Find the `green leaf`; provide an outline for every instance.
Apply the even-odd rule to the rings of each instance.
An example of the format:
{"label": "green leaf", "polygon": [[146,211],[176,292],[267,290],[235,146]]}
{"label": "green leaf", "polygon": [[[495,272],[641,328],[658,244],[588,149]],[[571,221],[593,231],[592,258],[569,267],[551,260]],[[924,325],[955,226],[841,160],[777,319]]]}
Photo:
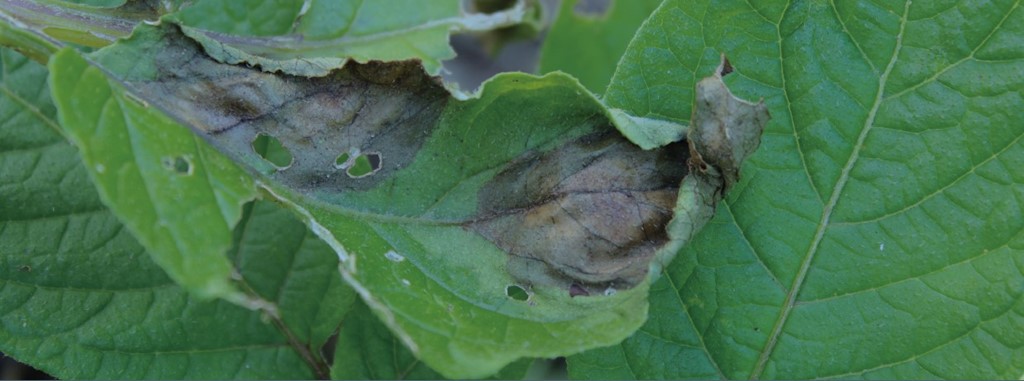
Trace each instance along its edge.
{"label": "green leaf", "polygon": [[617,0],[604,1],[607,5],[605,9],[592,9],[603,2],[590,0],[564,0],[561,5],[557,18],[549,30],[541,51],[539,73],[563,71],[573,75],[590,90],[599,93],[605,90],[622,56],[635,32],[662,0]]}
{"label": "green leaf", "polygon": [[[0,200],[0,284],[0,351],[60,378],[155,379],[240,378],[311,378],[316,375],[314,363],[327,364],[319,355],[319,348],[336,329],[355,293],[337,280],[337,258],[326,244],[313,236],[290,212],[268,202],[247,206],[243,227],[236,230],[232,258],[243,285],[265,298],[276,315],[251,311],[222,301],[205,301],[192,297],[169,279],[113,214],[102,203],[74,149],[58,132],[55,108],[49,97],[45,68],[7,50],[1,50],[0,61]],[[268,230],[288,234],[273,242],[265,242]]]}
{"label": "green leaf", "polygon": [[245,290],[270,303],[277,315],[274,322],[307,360],[319,367],[319,376],[327,376],[326,362],[320,355],[321,349],[334,334],[356,297],[354,290],[346,286],[337,274],[338,259],[332,249],[314,234],[288,210],[274,203],[259,201],[247,206],[246,214],[234,234],[234,243],[230,257],[234,268],[241,276],[241,282]]}
{"label": "green leaf", "polygon": [[338,337],[338,343],[335,349],[331,378],[340,380],[377,379],[391,379],[395,380],[412,379],[442,379],[443,376],[431,369],[412,354],[399,339],[393,336],[388,328],[376,318],[365,304],[360,301],[346,316]]}
{"label": "green leaf", "polygon": [[[541,78],[520,74],[498,76],[486,85],[479,98],[458,102],[417,66],[407,63],[351,64],[327,77],[308,79],[267,73],[215,62],[169,26],[137,28],[132,38],[90,56],[119,80],[136,97],[166,111],[248,168],[266,192],[295,211],[334,248],[343,262],[342,276],[413,354],[448,377],[487,377],[519,357],[553,357],[619,341],[639,325],[645,317],[649,265],[658,270],[707,219],[726,187],[732,170],[710,156],[693,158],[697,171],[680,183],[689,153],[704,149],[676,144],[645,152],[618,135],[605,117],[607,109],[568,75],[553,75]],[[295,159],[286,169],[275,165],[252,143],[262,134],[276,137]],[[700,125],[720,132],[731,129],[724,114]],[[79,66],[74,55],[62,53],[53,62],[55,68]],[[518,300],[508,291],[513,285],[530,291],[527,300]],[[760,126],[747,135],[737,129],[731,136],[757,141]],[[718,113],[720,105],[709,105],[709,112]],[[79,107],[66,99],[61,107]],[[728,131],[720,144],[731,144]],[[762,114],[764,106],[747,105]]]}
{"label": "green leaf", "polygon": [[[1019,378],[1022,373],[1024,295],[1024,170],[1024,99],[1024,12],[1020,1],[760,2],[668,0],[637,35],[610,85],[606,102],[686,123],[694,82],[725,52],[736,69],[727,82],[739,96],[764,96],[774,118],[768,126],[763,145],[744,168],[743,178],[709,225],[652,286],[652,308],[649,322],[623,344],[570,358],[569,371],[574,378],[614,375],[633,378]],[[665,36],[680,36],[672,46],[658,46]]]}
{"label": "green leaf", "polygon": [[458,31],[483,31],[520,22],[526,15],[525,2],[521,0],[512,8],[491,14],[470,14],[463,10],[461,0],[434,0],[427,5],[420,0],[363,1],[312,0],[303,2],[288,0],[254,1],[220,0],[201,0],[170,18],[182,25],[183,31],[202,45],[207,53],[219,61],[234,64],[244,63],[259,67],[264,71],[306,76],[324,76],[348,62],[419,60],[430,75],[437,75],[441,69],[441,61],[452,58],[456,55],[448,43],[450,33]]}
{"label": "green leaf", "polygon": [[[245,298],[230,285],[231,267],[224,254],[231,246],[231,231],[241,216],[243,204],[256,196],[253,181],[231,161],[201,142],[199,138],[141,100],[129,98],[119,86],[113,85],[99,69],[91,67],[74,52],[64,51],[65,58],[52,60],[50,86],[60,110],[59,120],[70,140],[78,146],[87,170],[97,185],[105,204],[110,207],[176,282],[204,297],[224,297],[241,302]],[[210,207],[183,208],[182,205],[206,205]]]}
{"label": "green leaf", "polygon": [[11,40],[7,33],[24,34],[29,31],[37,33],[36,44],[51,45],[39,50],[32,57],[38,60],[36,55],[41,54],[48,56],[65,44],[75,46],[96,48],[108,45],[118,38],[126,37],[137,24],[144,21],[156,22],[163,14],[174,12],[180,7],[183,0],[134,0],[130,2],[123,0],[13,0],[0,2],[0,30],[5,30],[5,34],[0,34],[0,43],[19,50],[24,50],[26,46],[23,41]]}
{"label": "green leaf", "polygon": [[[335,349],[331,375],[332,379],[391,379],[395,380],[410,379],[443,379],[441,375],[416,358],[409,350],[380,320],[376,318],[364,303],[356,303],[355,307],[347,314],[338,337],[338,344]],[[532,363],[532,359],[524,359],[511,364],[492,377],[494,379],[523,379]]]}

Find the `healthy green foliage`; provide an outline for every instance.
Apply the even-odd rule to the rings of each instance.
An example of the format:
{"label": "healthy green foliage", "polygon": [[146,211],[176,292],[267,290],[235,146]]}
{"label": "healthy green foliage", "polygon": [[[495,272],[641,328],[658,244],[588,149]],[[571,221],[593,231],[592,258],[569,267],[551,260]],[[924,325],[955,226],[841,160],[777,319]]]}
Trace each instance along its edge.
{"label": "healthy green foliage", "polygon": [[[442,375],[431,369],[413,355],[400,340],[393,335],[389,329],[371,314],[369,308],[363,303],[357,303],[346,318],[338,337],[338,344],[335,349],[331,378],[339,379],[443,379]],[[522,379],[533,361],[525,358],[508,366],[491,378],[495,379]]]}
{"label": "healthy green foliage", "polygon": [[[70,140],[79,147],[83,161],[107,205],[125,221],[127,226],[175,281],[202,296],[225,297],[241,301],[244,297],[229,286],[230,266],[224,254],[231,245],[231,231],[241,216],[242,205],[255,197],[255,185],[235,164],[201,142],[200,138],[178,125],[145,102],[130,98],[118,87],[109,83],[104,74],[82,61],[64,60],[65,64],[55,71],[50,81],[60,111],[59,120]],[[61,59],[58,53],[55,62]]]}
{"label": "healthy green foliage", "polygon": [[[243,289],[267,302],[267,314],[249,310],[221,301],[204,301],[190,295],[168,278],[114,215],[102,204],[74,147],[58,133],[56,110],[47,91],[45,68],[5,49],[0,52],[0,200],[0,282],[0,344],[5,354],[29,361],[34,366],[60,378],[309,378],[328,371],[319,350],[345,315],[356,294],[337,278],[335,253],[286,210],[265,201],[247,206],[233,238],[229,259]],[[287,234],[274,240],[269,231]]]}
{"label": "healthy green foliage", "polygon": [[[1024,86],[1024,12],[1019,1],[979,1],[808,2],[674,1],[667,1],[641,29],[620,64],[605,99],[610,104],[685,122],[690,114],[693,81],[725,52],[736,69],[729,84],[742,97],[765,97],[773,115],[763,145],[744,170],[744,178],[702,234],[666,269],[664,278],[652,286],[651,315],[645,326],[623,344],[570,358],[569,369],[573,378],[1018,378],[1024,371],[1022,228],[1024,164],[1022,97]],[[672,46],[661,46],[664,36],[680,36]],[[634,90],[641,83],[651,84],[647,91]]]}

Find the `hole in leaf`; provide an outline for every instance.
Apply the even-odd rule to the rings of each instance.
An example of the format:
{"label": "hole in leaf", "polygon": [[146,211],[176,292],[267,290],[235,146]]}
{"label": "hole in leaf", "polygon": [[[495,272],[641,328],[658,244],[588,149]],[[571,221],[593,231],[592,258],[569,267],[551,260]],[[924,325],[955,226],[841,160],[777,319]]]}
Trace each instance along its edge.
{"label": "hole in leaf", "polygon": [[721,64],[720,75],[724,77],[725,76],[733,72],[735,70],[734,69],[730,62],[723,55],[723,59]]}
{"label": "hole in leaf", "polygon": [[382,162],[381,154],[372,152],[367,154],[365,154],[373,171],[377,171],[380,170]]}
{"label": "hole in leaf", "polygon": [[293,157],[288,149],[284,147],[280,140],[274,137],[260,132],[252,142],[252,149],[264,159],[280,169],[284,169],[291,165]]}
{"label": "hole in leaf", "polygon": [[381,168],[382,158],[379,152],[374,152],[361,155],[351,161],[351,166],[346,170],[347,175],[353,178],[359,178],[369,176],[376,172]]}
{"label": "hole in leaf", "polygon": [[589,296],[590,292],[582,286],[576,283],[570,284],[569,293],[570,297],[583,296]]}
{"label": "hole in leaf", "polygon": [[335,163],[335,167],[340,169],[342,168],[346,168],[350,159],[350,155],[347,153],[343,153],[337,157]]}
{"label": "hole in leaf", "polygon": [[516,4],[517,0],[462,0],[462,9],[468,13],[479,13],[490,14],[509,9]]}
{"label": "hole in leaf", "polygon": [[525,301],[529,298],[529,294],[522,287],[515,285],[509,285],[506,289],[506,295],[515,300],[521,301]]}
{"label": "hole in leaf", "polygon": [[573,11],[576,16],[587,18],[600,19],[606,17],[613,4],[613,0],[579,0],[573,8]]}
{"label": "hole in leaf", "polygon": [[161,160],[164,167],[178,174],[187,176],[192,174],[192,166],[190,161],[187,157],[183,156],[177,156],[173,157],[165,157]]}

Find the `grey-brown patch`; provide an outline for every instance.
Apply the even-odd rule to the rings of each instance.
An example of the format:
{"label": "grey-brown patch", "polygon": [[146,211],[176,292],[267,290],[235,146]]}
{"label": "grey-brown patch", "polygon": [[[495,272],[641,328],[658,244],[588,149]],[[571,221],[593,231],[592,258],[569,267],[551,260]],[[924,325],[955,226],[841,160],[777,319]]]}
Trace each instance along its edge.
{"label": "grey-brown patch", "polygon": [[735,97],[724,83],[721,78],[733,69],[724,54],[714,76],[702,79],[696,86],[695,103],[691,127],[688,132],[687,140],[690,147],[690,167],[705,173],[709,170],[709,166],[718,172],[723,182],[720,192],[725,193],[739,180],[741,163],[758,148],[764,127],[770,118],[770,114],[763,100],[756,103],[746,101]]}
{"label": "grey-brown patch", "polygon": [[507,166],[479,192],[479,218],[466,225],[512,255],[523,259],[510,262],[510,273],[526,284],[548,284],[571,290],[573,284],[587,293],[569,292],[578,295],[599,295],[609,288],[629,288],[643,280],[655,251],[667,241],[666,225],[671,218],[679,184],[686,173],[687,148],[685,143],[676,143],[657,150],[644,151],[610,129],[605,132],[588,135],[550,152],[526,154]]}
{"label": "grey-brown patch", "polygon": [[[266,73],[256,69],[219,63],[207,56],[197,44],[166,25],[162,48],[155,52],[158,78],[134,77],[132,72],[126,75],[125,82],[136,92],[148,99],[161,99],[160,107],[186,124],[196,129],[216,146],[244,162],[253,163],[265,160],[253,150],[250,144],[260,133],[275,137],[294,156],[287,170],[271,173],[274,179],[301,191],[327,188],[339,191],[356,191],[370,189],[410,163],[434,128],[450,96],[438,80],[425,74],[417,61],[363,64],[350,63],[326,76],[313,78]],[[353,148],[366,152],[376,152],[376,157],[366,156],[370,171],[352,176],[338,175],[338,155]],[[388,165],[380,165],[385,157]]]}

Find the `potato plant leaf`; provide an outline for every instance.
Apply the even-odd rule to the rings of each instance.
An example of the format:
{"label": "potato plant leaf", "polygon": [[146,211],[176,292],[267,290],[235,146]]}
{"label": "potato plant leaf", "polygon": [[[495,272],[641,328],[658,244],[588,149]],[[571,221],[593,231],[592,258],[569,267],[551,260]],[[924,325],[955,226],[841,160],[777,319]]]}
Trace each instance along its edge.
{"label": "potato plant leaf", "polygon": [[[401,340],[395,337],[387,326],[380,321],[364,303],[358,302],[346,316],[338,337],[338,344],[335,349],[331,375],[331,379],[346,380],[376,379],[391,380],[415,380],[440,379],[444,377],[432,369],[413,355]],[[533,361],[532,359],[522,359],[507,366],[490,378],[500,380],[523,379]]]}
{"label": "potato plant leaf", "polygon": [[[610,105],[688,123],[694,84],[724,51],[736,68],[726,81],[740,97],[764,96],[774,118],[765,130],[765,139],[714,219],[652,286],[652,308],[648,322],[625,342],[568,359],[573,378],[891,378],[1018,379],[1024,371],[1024,274],[1024,143],[1024,43],[1024,12],[1019,1],[895,1],[881,2],[691,1],[669,0],[653,15],[633,40],[605,96]],[[676,36],[670,46],[662,44],[666,36]]]}
{"label": "potato plant leaf", "polygon": [[[711,160],[712,151],[680,143],[645,151],[619,136],[607,117],[608,110],[570,76],[509,74],[493,78],[475,99],[457,101],[416,65],[404,62],[352,64],[321,78],[293,77],[216,62],[172,25],[138,27],[131,38],[90,55],[90,60],[111,76],[101,80],[77,53],[65,49],[51,62],[55,78],[65,78],[67,88],[109,88],[118,105],[133,99],[151,108],[132,108],[132,113],[161,110],[243,165],[264,192],[294,210],[339,254],[341,275],[413,354],[448,377],[488,376],[517,358],[557,356],[619,341],[644,321],[650,267],[659,270],[711,215],[735,168],[718,166],[732,159]],[[273,137],[293,158],[277,164],[252,144],[263,136]],[[725,138],[747,140],[739,146],[756,147],[761,128],[754,123]],[[83,118],[63,128],[88,130],[96,127]],[[63,112],[74,113],[73,97],[58,99]],[[686,164],[692,152],[699,152],[705,165]],[[763,104],[746,104],[753,116],[765,113]],[[577,240],[581,246],[558,245],[558,240]],[[527,291],[526,299],[514,297],[514,287]]]}
{"label": "potato plant leaf", "polygon": [[[183,0],[135,0],[128,2],[124,0],[10,0],[0,3],[0,25],[4,25],[11,30],[5,33],[24,33],[31,31],[38,33],[36,37],[47,41],[52,44],[69,43],[79,46],[95,48],[108,45],[118,38],[127,36],[135,25],[143,21],[156,22],[162,15],[176,11],[182,4]],[[21,50],[30,46],[13,42],[10,46]],[[0,41],[6,37],[1,34]],[[42,62],[36,56],[31,57]]]}
{"label": "potato plant leaf", "polygon": [[388,61],[419,60],[430,75],[439,75],[442,60],[454,58],[455,54],[448,42],[450,33],[457,31],[484,31],[521,22],[527,15],[526,0],[518,0],[511,8],[491,13],[470,13],[463,9],[462,0],[434,0],[426,7],[420,0],[364,1],[339,2],[332,0],[314,0],[306,1],[280,0],[255,3],[232,0],[201,0],[170,18],[181,24],[183,32],[201,44],[209,55],[221,62],[254,65],[265,71],[307,76],[324,76],[351,60],[363,63],[373,60]]}
{"label": "potato plant leaf", "polygon": [[[76,150],[59,132],[55,107],[48,92],[46,68],[3,48],[0,53],[0,200],[0,265],[0,346],[4,353],[62,379],[88,378],[103,379],[257,379],[326,377],[326,362],[319,354],[320,347],[335,330],[356,295],[336,277],[337,259],[332,250],[288,211],[272,203],[260,202],[246,207],[228,256],[243,288],[272,304],[274,315],[248,310],[224,301],[205,301],[191,295],[169,278],[111,211],[103,205]],[[268,230],[288,234],[268,245]]]}
{"label": "potato plant leaf", "polygon": [[[225,297],[241,302],[245,297],[230,284],[231,266],[224,254],[231,246],[231,231],[242,215],[242,205],[256,197],[256,187],[252,180],[232,162],[205,144],[187,129],[181,127],[145,102],[128,96],[120,87],[110,85],[102,72],[82,61],[76,62],[65,60],[58,70],[53,70],[50,86],[60,109],[59,120],[69,139],[77,145],[105,203],[126,222],[126,226],[154,256],[154,260],[178,283],[202,296]],[[212,206],[205,208],[182,208],[189,204]]]}

